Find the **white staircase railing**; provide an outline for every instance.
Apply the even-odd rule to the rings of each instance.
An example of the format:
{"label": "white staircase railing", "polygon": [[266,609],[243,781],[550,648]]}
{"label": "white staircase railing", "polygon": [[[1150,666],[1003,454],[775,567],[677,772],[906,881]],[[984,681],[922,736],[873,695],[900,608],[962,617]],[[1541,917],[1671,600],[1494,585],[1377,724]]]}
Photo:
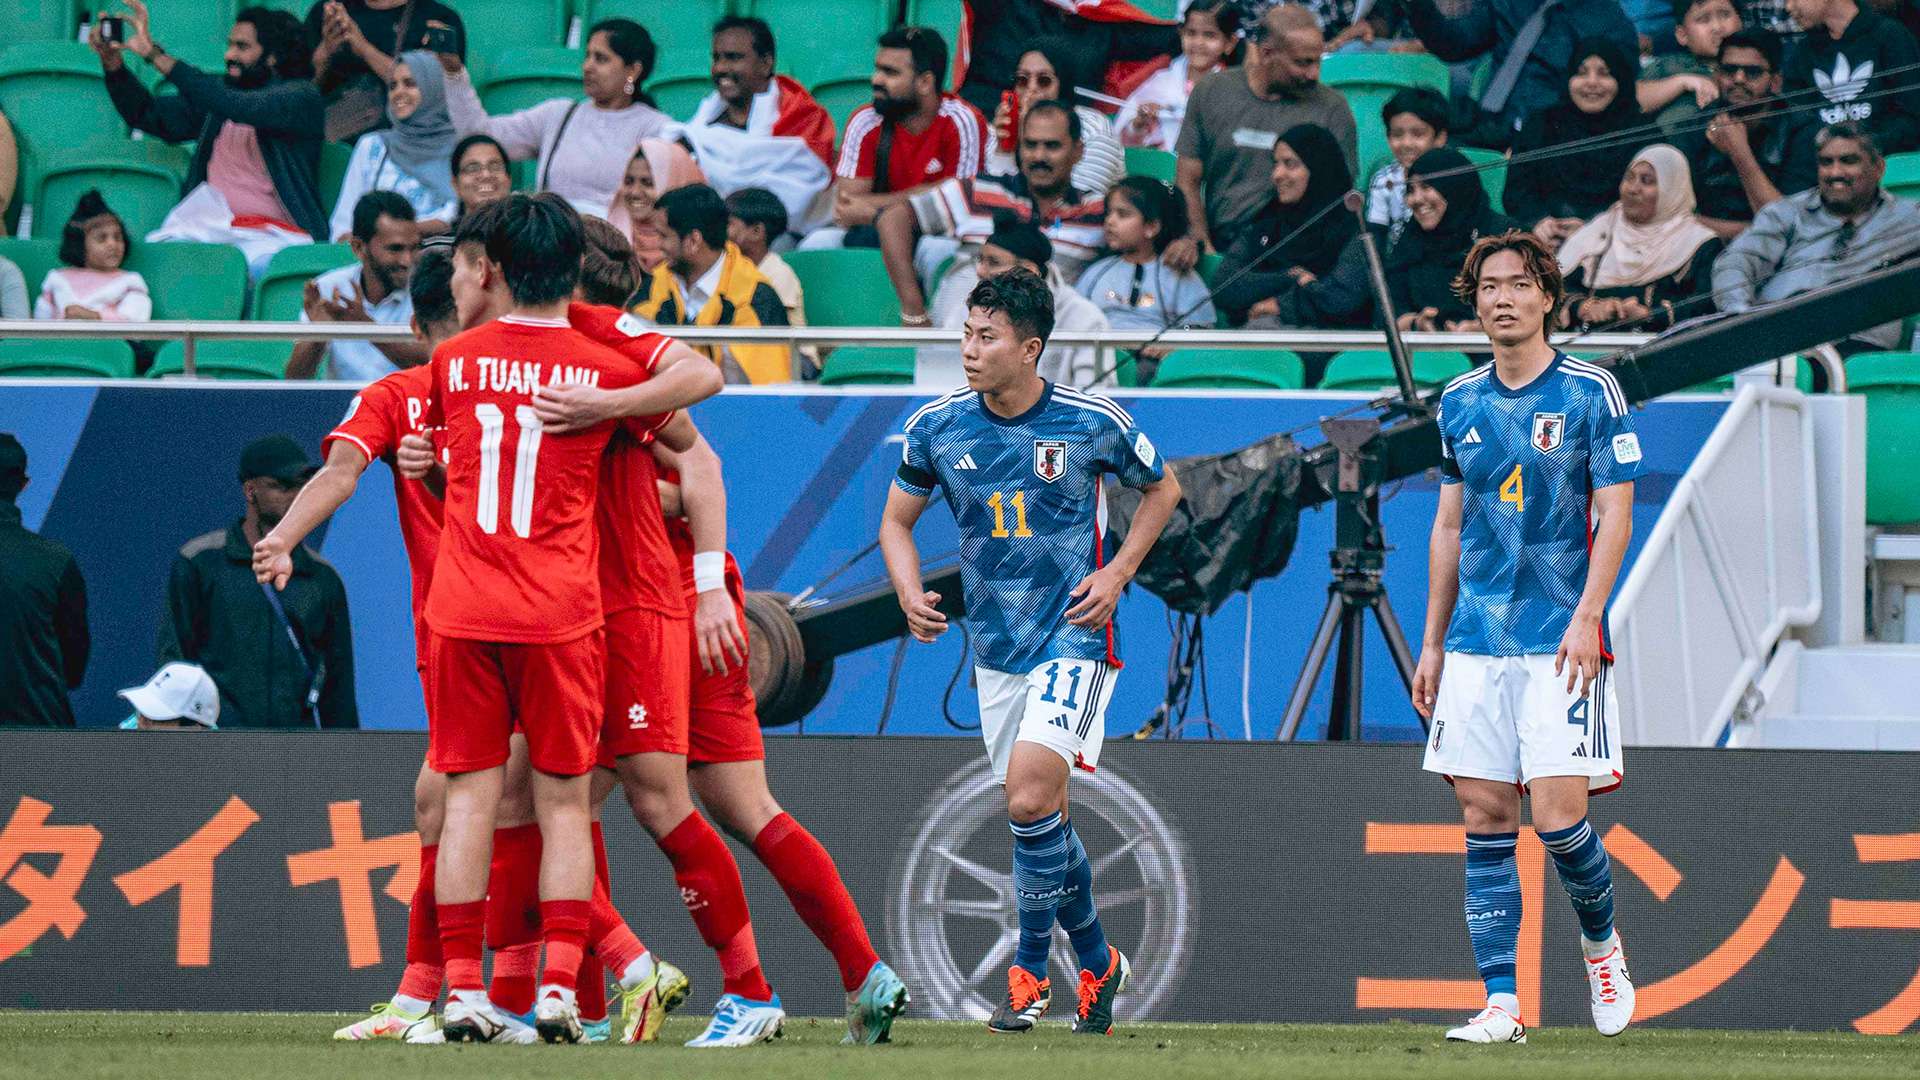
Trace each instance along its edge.
{"label": "white staircase railing", "polygon": [[1677,486],[1616,597],[1609,621],[1615,647],[1624,745],[1712,746],[1720,743],[1731,722],[1752,713],[1762,702],[1756,683],[1777,643],[1790,628],[1811,625],[1822,608],[1813,413],[1799,392],[1749,384],[1740,391]]}

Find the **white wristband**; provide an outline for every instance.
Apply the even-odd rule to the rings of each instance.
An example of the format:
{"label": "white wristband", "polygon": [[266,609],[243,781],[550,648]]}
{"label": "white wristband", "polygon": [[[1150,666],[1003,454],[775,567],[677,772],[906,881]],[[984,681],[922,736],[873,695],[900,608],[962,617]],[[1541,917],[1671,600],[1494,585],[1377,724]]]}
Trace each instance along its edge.
{"label": "white wristband", "polygon": [[709,551],[693,554],[693,569],[696,592],[701,593],[725,588],[725,565],[726,555],[724,551]]}

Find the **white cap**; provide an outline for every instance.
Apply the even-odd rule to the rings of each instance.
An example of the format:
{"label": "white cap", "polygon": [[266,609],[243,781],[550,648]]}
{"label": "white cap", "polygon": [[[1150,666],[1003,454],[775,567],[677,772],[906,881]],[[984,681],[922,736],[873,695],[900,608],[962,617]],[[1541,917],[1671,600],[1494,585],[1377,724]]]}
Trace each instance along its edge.
{"label": "white cap", "polygon": [[140,715],[153,720],[185,719],[211,729],[217,729],[220,707],[218,689],[209,674],[199,665],[181,662],[165,664],[145,685],[122,690],[118,694],[130,703]]}

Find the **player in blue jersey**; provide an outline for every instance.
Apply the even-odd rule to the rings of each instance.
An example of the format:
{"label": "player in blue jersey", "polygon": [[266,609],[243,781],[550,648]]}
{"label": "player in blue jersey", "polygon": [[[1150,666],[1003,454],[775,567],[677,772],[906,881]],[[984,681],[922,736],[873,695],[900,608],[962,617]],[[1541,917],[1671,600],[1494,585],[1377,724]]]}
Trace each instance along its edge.
{"label": "player in blue jersey", "polygon": [[1550,854],[1578,918],[1594,1023],[1603,1036],[1621,1033],[1633,1016],[1634,990],[1614,925],[1610,863],[1600,838],[1587,820],[1587,797],[1618,787],[1623,768],[1604,614],[1630,538],[1633,480],[1641,474],[1641,449],[1621,390],[1610,372],[1559,352],[1548,342],[1545,329],[1562,298],[1562,280],[1552,255],[1530,234],[1512,232],[1478,241],[1453,287],[1474,309],[1493,346],[1493,361],[1453,380],[1443,392],[1437,416],[1443,455],[1443,484],[1430,546],[1429,599],[1422,653],[1413,684],[1414,705],[1432,724],[1424,767],[1451,780],[1464,815],[1466,838],[1466,922],[1489,1005],[1464,1026],[1446,1032],[1451,1041],[1525,1043],[1526,1033],[1516,992],[1515,958],[1522,902],[1516,855],[1522,793],[1529,795],[1534,829]]}
{"label": "player in blue jersey", "polygon": [[[913,529],[936,487],[942,490],[959,526],[962,576],[974,649],[982,731],[996,776],[1004,783],[1014,844],[1014,871],[1020,933],[1006,997],[987,1024],[998,1033],[1029,1032],[1051,1002],[1048,955],[1055,921],[1067,932],[1079,961],[1076,1032],[1105,1035],[1113,1028],[1113,1002],[1129,975],[1128,960],[1106,942],[1093,900],[1091,864],[1068,818],[1068,783],[1073,768],[1093,771],[1103,742],[1105,712],[1120,664],[1113,652],[1112,616],[1120,597],[1180,500],[1179,483],[1125,411],[1106,398],[1048,383],[1035,367],[1053,328],[1053,296],[1039,276],[1019,269],[980,283],[969,296],[961,353],[968,385],[917,410],[905,425],[903,458],[879,533],[889,573],[914,638],[930,643],[949,628],[937,594],[924,589]],[[1101,480],[1108,473],[1145,493],[1124,543],[1109,557],[1102,547],[1106,514]]]}

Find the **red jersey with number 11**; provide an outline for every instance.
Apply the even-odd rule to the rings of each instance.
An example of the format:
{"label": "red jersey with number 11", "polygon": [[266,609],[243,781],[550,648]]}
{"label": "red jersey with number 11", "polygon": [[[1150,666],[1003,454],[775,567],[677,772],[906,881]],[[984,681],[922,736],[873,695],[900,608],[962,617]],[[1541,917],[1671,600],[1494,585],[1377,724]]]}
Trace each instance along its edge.
{"label": "red jersey with number 11", "polygon": [[453,337],[435,350],[432,364],[434,397],[427,423],[443,429],[447,461],[445,524],[425,615],[435,632],[444,636],[487,641],[545,644],[571,641],[603,625],[594,516],[601,456],[613,427],[609,423],[566,436],[545,434],[531,404],[537,386],[570,383],[618,389],[641,380],[646,374],[639,364],[590,340],[561,321],[508,316]]}

